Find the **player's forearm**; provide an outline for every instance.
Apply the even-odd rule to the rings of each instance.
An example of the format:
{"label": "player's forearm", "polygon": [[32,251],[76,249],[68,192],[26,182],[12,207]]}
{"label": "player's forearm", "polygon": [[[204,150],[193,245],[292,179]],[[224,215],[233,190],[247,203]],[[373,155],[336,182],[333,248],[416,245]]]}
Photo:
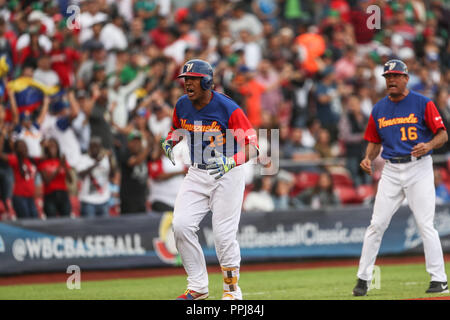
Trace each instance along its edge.
{"label": "player's forearm", "polygon": [[381,144],[378,144],[370,142],[369,143],[366,149],[365,158],[367,158],[371,160],[371,161],[375,159],[379,154],[381,149]]}
{"label": "player's forearm", "polygon": [[434,136],[432,140],[428,142],[429,145],[431,149],[435,149],[440,148],[448,141],[448,135],[446,131],[446,130],[441,129],[443,130],[439,130],[438,133]]}
{"label": "player's forearm", "polygon": [[173,147],[175,147],[178,143],[182,141],[184,137],[183,134],[182,130],[181,130],[178,128],[172,127],[167,136],[164,140],[169,141],[167,140],[171,140],[172,146]]}

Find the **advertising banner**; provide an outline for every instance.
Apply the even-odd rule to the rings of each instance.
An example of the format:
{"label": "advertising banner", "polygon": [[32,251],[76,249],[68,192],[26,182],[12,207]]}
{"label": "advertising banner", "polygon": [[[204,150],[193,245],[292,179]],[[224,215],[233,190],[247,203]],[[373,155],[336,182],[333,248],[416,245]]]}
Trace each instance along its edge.
{"label": "advertising banner", "polygon": [[[65,271],[69,265],[77,265],[83,270],[178,266],[182,264],[176,249],[172,228],[172,213],[168,212],[162,215],[154,213],[130,215],[107,218],[83,219],[72,219],[24,220],[0,223],[0,274],[12,274],[38,272]],[[243,212],[237,237],[241,248],[242,263],[250,262],[317,257],[359,257],[365,231],[370,222],[371,208],[358,206],[327,210],[315,210],[272,212]],[[380,251],[381,255],[386,254],[423,253],[422,242],[414,218],[407,206],[402,206],[394,216],[384,236]],[[208,263],[217,263],[214,245],[214,233],[211,226],[211,214],[208,214],[199,227],[198,236]],[[437,206],[436,211],[435,224],[441,238],[444,252],[450,252],[450,206]]]}

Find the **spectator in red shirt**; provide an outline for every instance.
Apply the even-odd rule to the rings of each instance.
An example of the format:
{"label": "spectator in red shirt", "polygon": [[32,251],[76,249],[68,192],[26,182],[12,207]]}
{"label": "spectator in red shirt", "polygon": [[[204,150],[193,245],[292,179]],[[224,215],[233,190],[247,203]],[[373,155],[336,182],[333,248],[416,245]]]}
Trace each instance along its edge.
{"label": "spectator in red shirt", "polygon": [[394,23],[392,27],[393,32],[400,37],[403,41],[401,46],[407,46],[413,49],[414,45],[413,44],[417,34],[415,27],[413,25],[409,24],[406,18],[404,10],[400,9],[395,12],[394,19]]}
{"label": "spectator in red shirt", "polygon": [[346,23],[350,23],[351,19],[350,18],[350,13],[351,9],[349,4],[347,0],[331,0],[330,4],[330,8],[338,12],[342,21]]}
{"label": "spectator in red shirt", "polygon": [[44,191],[44,211],[47,217],[66,216],[70,216],[71,211],[71,207],[66,180],[67,179],[69,183],[72,182],[72,178],[69,172],[70,168],[64,156],[60,151],[59,145],[56,139],[50,138],[44,142],[44,158],[39,162],[38,169],[43,179]]}
{"label": "spectator in red shirt", "polygon": [[67,88],[73,85],[75,80],[74,75],[76,65],[80,60],[81,56],[80,52],[68,47],[65,47],[63,41],[64,41],[62,33],[56,33],[52,39],[52,49],[49,54],[51,58],[51,67],[58,75],[61,84],[63,88]]}
{"label": "spectator in red shirt", "polygon": [[[14,210],[18,218],[38,218],[38,212],[35,203],[35,184],[36,168],[32,159],[28,155],[28,151],[26,143],[22,140],[17,140],[14,144],[14,154],[7,154],[1,153],[0,158],[8,163],[12,169],[14,177],[14,185],[12,202]],[[4,136],[4,129],[0,133],[0,150],[3,150]]]}
{"label": "spectator in red shirt", "polygon": [[357,68],[356,55],[356,49],[351,46],[346,46],[343,57],[336,61],[335,66],[336,79],[339,81],[351,81],[355,77]]}
{"label": "spectator in red shirt", "polygon": [[38,58],[46,53],[45,49],[39,41],[40,34],[38,30],[34,29],[30,29],[29,32],[30,36],[30,40],[28,45],[20,50],[19,49],[18,55],[19,57],[17,62],[21,65],[31,65],[36,68],[36,62]]}
{"label": "spectator in red shirt", "polygon": [[152,41],[158,48],[162,50],[163,49],[170,44],[170,37],[171,35],[169,26],[169,22],[167,17],[162,16],[158,18],[158,23],[157,27],[150,31],[149,35]]}
{"label": "spectator in red shirt", "polygon": [[355,8],[351,11],[350,16],[350,20],[354,30],[354,34],[356,41],[358,45],[365,45],[371,42],[377,30],[375,29],[368,29],[367,22],[371,14],[367,13],[367,7],[371,4],[367,1],[363,2],[358,2]]}

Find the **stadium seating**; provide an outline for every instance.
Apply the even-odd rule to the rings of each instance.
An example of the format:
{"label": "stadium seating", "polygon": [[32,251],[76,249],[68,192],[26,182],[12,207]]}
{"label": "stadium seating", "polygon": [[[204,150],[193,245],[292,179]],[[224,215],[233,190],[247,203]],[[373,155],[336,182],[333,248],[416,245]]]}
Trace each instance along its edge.
{"label": "stadium seating", "polygon": [[294,187],[292,191],[292,195],[294,196],[298,194],[304,190],[311,187],[315,186],[319,179],[319,173],[315,172],[301,171],[295,175],[295,183]]}
{"label": "stadium seating", "polygon": [[356,188],[356,191],[361,200],[362,201],[364,202],[369,200],[375,195],[375,191],[373,186],[370,184],[364,184],[366,185],[361,185]]}
{"label": "stadium seating", "polygon": [[336,186],[342,186],[353,187],[354,184],[352,179],[351,176],[346,173],[331,173],[332,181],[333,179],[333,184]]}
{"label": "stadium seating", "polygon": [[357,192],[357,191],[353,186],[337,185],[339,186],[335,186],[334,190],[335,190],[342,204],[357,204],[362,203],[362,199]]}

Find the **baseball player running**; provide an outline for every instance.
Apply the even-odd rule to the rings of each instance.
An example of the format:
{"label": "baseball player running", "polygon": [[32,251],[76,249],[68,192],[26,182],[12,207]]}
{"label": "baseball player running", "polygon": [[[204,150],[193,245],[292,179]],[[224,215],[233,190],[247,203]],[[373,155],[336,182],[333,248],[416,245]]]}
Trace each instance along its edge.
{"label": "baseball player running", "polygon": [[235,102],[228,97],[212,89],[213,81],[213,70],[209,63],[198,59],[187,61],[178,77],[184,79],[185,94],[177,102],[174,110],[172,129],[166,138],[161,140],[161,144],[167,156],[173,161],[172,147],[183,137],[187,140],[190,150],[192,164],[181,186],[175,202],[173,225],[175,241],[188,277],[187,291],[176,299],[181,300],[199,300],[208,298],[208,277],[204,255],[196,233],[203,218],[211,211],[216,253],[223,272],[223,300],[242,300],[242,292],[238,285],[240,261],[240,249],[237,240],[237,234],[245,185],[243,168],[241,165],[257,155],[258,149],[256,133],[243,111]]}
{"label": "baseball player running", "polygon": [[364,137],[368,142],[365,158],[360,163],[361,168],[370,175],[372,174],[371,163],[378,155],[383,146],[381,157],[386,161],[379,183],[373,210],[371,222],[365,234],[359,266],[357,274],[358,280],[353,292],[354,297],[367,295],[368,285],[371,281],[373,268],[383,235],[389,224],[392,217],[406,197],[409,206],[413,213],[423,242],[427,271],[432,278],[427,293],[448,293],[447,279],[444,266],[443,253],[438,233],[435,229],[433,223],[435,212],[435,195],[433,169],[433,164],[431,156],[432,150],[441,147],[448,139],[445,126],[433,102],[425,96],[407,89],[407,84],[409,79],[407,67],[404,62],[397,60],[390,60],[384,66],[384,74],[388,95],[375,104],[371,114]]}

